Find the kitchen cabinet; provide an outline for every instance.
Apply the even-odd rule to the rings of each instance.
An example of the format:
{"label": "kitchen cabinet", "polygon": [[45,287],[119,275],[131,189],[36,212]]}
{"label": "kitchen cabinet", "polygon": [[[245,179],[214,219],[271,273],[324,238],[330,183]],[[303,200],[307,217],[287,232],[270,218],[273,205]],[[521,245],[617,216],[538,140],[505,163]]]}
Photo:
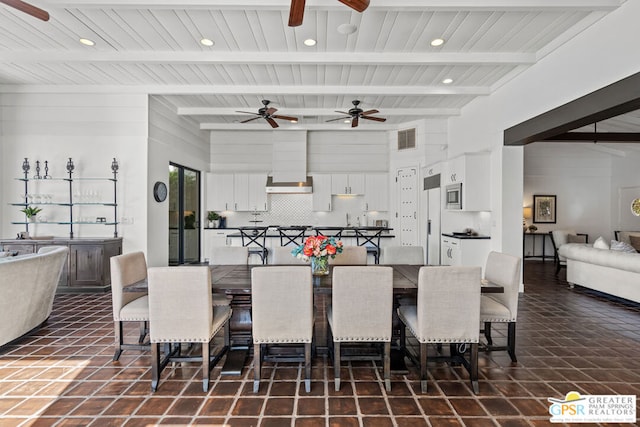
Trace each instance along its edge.
{"label": "kitchen cabinet", "polygon": [[233,210],[240,211],[267,211],[267,196],[265,188],[267,178],[267,174],[234,174],[234,206]]}
{"label": "kitchen cabinet", "polygon": [[332,174],[332,194],[341,195],[348,194],[361,195],[365,193],[365,174]]}
{"label": "kitchen cabinet", "polygon": [[314,211],[332,211],[332,176],[329,174],[315,174],[313,177],[312,209]]}
{"label": "kitchen cabinet", "polygon": [[366,174],[365,176],[364,211],[389,211],[389,206],[388,195],[389,181],[388,174]]}
{"label": "kitchen cabinet", "polygon": [[484,269],[490,248],[490,239],[463,239],[441,236],[441,264],[455,266],[480,266]]}
{"label": "kitchen cabinet", "polygon": [[206,205],[208,211],[225,211],[234,210],[234,174],[217,174],[209,173],[207,176],[207,190]]}
{"label": "kitchen cabinet", "polygon": [[230,234],[239,232],[237,229],[205,229],[203,232],[204,239],[203,240],[203,258],[208,258],[210,261],[212,258],[211,250],[215,247],[220,247],[227,246],[228,242],[227,237]]}
{"label": "kitchen cabinet", "polygon": [[490,160],[489,153],[469,153],[450,160],[446,163],[446,171],[443,175],[444,185],[462,183],[462,211],[488,211],[491,209],[490,200]]}
{"label": "kitchen cabinet", "polygon": [[59,281],[57,292],[103,292],[109,289],[111,283],[110,266],[110,257],[122,254],[122,238],[76,238],[72,239],[60,238],[55,238],[51,240],[6,240],[0,241],[0,248],[6,251],[19,250],[21,254],[36,253],[40,248],[50,246],[65,246],[69,249],[68,258]]}

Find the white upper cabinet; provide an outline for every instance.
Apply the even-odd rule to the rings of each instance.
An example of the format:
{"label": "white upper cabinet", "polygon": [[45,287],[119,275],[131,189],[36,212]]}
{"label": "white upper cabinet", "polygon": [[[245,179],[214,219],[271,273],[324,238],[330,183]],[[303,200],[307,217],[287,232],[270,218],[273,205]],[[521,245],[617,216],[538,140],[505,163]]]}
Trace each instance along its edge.
{"label": "white upper cabinet", "polygon": [[265,188],[268,174],[234,174],[234,210],[239,211],[267,211],[267,196]]}
{"label": "white upper cabinet", "polygon": [[364,205],[363,210],[368,211],[389,211],[389,206],[388,194],[389,192],[389,178],[388,174],[365,174],[365,182]]}
{"label": "white upper cabinet", "polygon": [[453,159],[447,162],[446,170],[443,174],[444,180],[444,185],[456,183],[462,183],[462,211],[487,211],[491,210],[490,201],[490,157],[489,153],[469,153]]}
{"label": "white upper cabinet", "polygon": [[365,193],[365,174],[332,174],[332,194],[348,194],[361,195]]}
{"label": "white upper cabinet", "polygon": [[207,189],[206,202],[207,210],[214,211],[222,211],[233,210],[235,209],[234,194],[234,174],[219,174],[207,173]]}
{"label": "white upper cabinet", "polygon": [[313,177],[312,209],[314,211],[332,211],[332,176],[329,174],[314,174]]}

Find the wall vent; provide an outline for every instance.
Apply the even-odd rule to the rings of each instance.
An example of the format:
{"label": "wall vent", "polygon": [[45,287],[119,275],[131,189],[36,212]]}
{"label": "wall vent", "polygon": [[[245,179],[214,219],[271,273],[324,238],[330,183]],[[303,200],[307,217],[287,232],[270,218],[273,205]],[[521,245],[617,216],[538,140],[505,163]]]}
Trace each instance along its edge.
{"label": "wall vent", "polygon": [[398,147],[397,145],[398,150],[412,149],[416,147],[415,128],[403,130],[398,131]]}

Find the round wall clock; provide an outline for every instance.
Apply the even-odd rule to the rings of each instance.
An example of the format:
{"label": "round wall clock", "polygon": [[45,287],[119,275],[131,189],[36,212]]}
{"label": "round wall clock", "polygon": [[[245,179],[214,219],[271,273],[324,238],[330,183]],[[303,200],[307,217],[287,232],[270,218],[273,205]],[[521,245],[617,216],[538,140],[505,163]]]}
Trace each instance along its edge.
{"label": "round wall clock", "polygon": [[157,202],[161,202],[165,201],[168,193],[167,189],[166,184],[160,181],[159,181],[154,184],[153,192],[154,198]]}

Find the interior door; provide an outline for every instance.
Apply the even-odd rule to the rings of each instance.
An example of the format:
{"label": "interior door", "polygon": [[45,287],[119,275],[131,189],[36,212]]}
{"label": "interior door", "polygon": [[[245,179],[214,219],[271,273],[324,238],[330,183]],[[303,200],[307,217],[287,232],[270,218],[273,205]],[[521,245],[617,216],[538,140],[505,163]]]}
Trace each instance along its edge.
{"label": "interior door", "polygon": [[397,169],[396,178],[396,183],[399,205],[396,216],[399,217],[400,230],[399,235],[401,239],[401,245],[406,246],[418,246],[418,208],[417,204],[418,184],[418,179],[417,168]]}
{"label": "interior door", "polygon": [[200,262],[200,219],[201,215],[200,184],[200,175],[198,171],[174,164],[169,165],[169,181],[170,185],[169,192],[169,265],[191,264]]}

